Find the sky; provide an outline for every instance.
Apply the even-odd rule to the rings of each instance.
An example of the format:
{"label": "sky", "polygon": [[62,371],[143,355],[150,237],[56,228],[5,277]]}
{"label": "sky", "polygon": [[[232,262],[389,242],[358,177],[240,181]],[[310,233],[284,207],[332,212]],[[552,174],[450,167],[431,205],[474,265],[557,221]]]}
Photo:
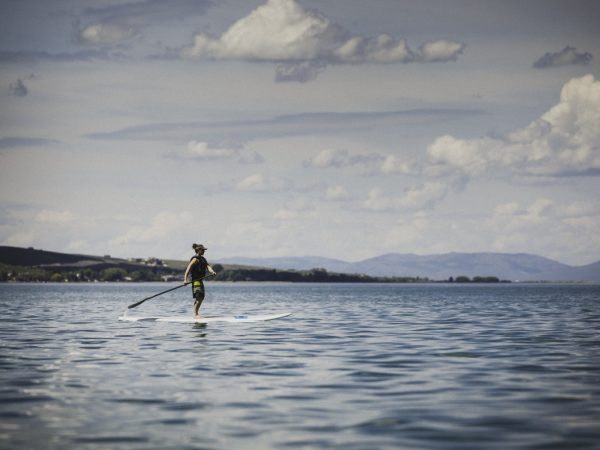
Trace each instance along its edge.
{"label": "sky", "polygon": [[74,253],[128,257],[189,258],[192,242],[206,244],[208,260],[230,257],[320,256],[355,261],[387,253],[440,254],[450,252],[533,253],[577,266],[600,260],[600,4],[594,0],[370,0],[0,0],[0,244]]}

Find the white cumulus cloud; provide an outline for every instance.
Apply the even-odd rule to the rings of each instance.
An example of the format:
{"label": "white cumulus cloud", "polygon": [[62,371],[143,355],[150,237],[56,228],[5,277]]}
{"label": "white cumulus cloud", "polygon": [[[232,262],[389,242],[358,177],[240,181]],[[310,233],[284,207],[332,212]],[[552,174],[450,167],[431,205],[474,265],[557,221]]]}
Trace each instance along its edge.
{"label": "white cumulus cloud", "polygon": [[93,45],[112,45],[122,43],[135,36],[136,32],[134,28],[117,24],[99,23],[88,25],[79,32],[79,38],[82,43]]}
{"label": "white cumulus cloud", "polygon": [[308,160],[304,162],[304,167],[327,168],[339,168],[360,165],[364,166],[373,163],[379,163],[385,158],[377,153],[363,154],[352,154],[348,151],[343,149],[324,149]]}
{"label": "white cumulus cloud", "polygon": [[445,198],[449,191],[449,186],[441,182],[426,182],[420,185],[412,186],[406,190],[402,196],[388,196],[381,188],[374,188],[368,193],[368,197],[363,204],[366,209],[373,211],[417,211],[431,208]]}
{"label": "white cumulus cloud", "polygon": [[332,201],[346,201],[350,199],[350,196],[346,188],[340,185],[336,185],[328,188],[326,192],[326,199]]}
{"label": "white cumulus cloud", "polygon": [[224,159],[229,158],[237,154],[237,150],[225,148],[212,148],[205,142],[189,141],[186,151],[182,154],[192,159]]}
{"label": "white cumulus cloud", "polygon": [[501,137],[486,137],[474,139],[462,139],[447,135],[437,138],[427,149],[428,165],[427,172],[434,175],[447,174],[459,174],[469,176],[477,176],[495,169],[504,169],[527,175],[563,176],[574,175],[600,175],[600,84],[591,74],[569,81],[563,86],[558,103],[539,118],[523,128],[515,130]]}
{"label": "white cumulus cloud", "polygon": [[264,158],[258,153],[241,148],[220,148],[211,146],[207,142],[197,141],[190,141],[184,149],[167,154],[166,156],[171,158],[204,161],[234,159],[243,164],[252,164],[264,162]]}
{"label": "white cumulus cloud", "polygon": [[327,64],[384,64],[418,62],[440,62],[455,61],[465,48],[465,44],[447,40],[438,40],[422,44],[418,51],[411,50],[404,39],[395,38],[385,33],[372,37],[367,37],[353,34],[339,25],[332,22],[318,11],[305,9],[295,0],[267,0],[267,2],[236,22],[220,36],[214,36],[204,33],[195,34],[192,45],[180,49],[180,56],[185,59],[233,59],[238,60],[278,62],[276,81],[294,81],[305,82],[314,79]]}
{"label": "white cumulus cloud", "polygon": [[244,178],[235,184],[236,191],[245,192],[263,193],[270,192],[277,192],[291,189],[291,185],[289,181],[281,178],[267,176],[261,173],[255,173]]}
{"label": "white cumulus cloud", "polygon": [[384,160],[381,166],[381,172],[385,174],[401,174],[405,175],[412,174],[417,174],[417,169],[416,162],[411,160],[402,159],[394,155],[388,155]]}
{"label": "white cumulus cloud", "polygon": [[403,62],[409,62],[414,60],[414,55],[403,39],[397,40],[386,34],[382,34],[375,38],[367,38],[360,36],[353,36],[333,51],[334,61],[344,63],[366,63],[385,64]]}
{"label": "white cumulus cloud", "polygon": [[425,43],[421,46],[417,57],[420,61],[427,62],[444,62],[457,60],[458,56],[463,53],[466,46],[462,43],[446,40],[439,40]]}
{"label": "white cumulus cloud", "polygon": [[241,59],[274,61],[305,60],[314,59],[321,53],[324,43],[332,38],[333,26],[329,20],[318,13],[306,11],[295,0],[268,0],[266,4],[258,7],[247,16],[239,20],[228,29],[220,38],[215,38],[203,33],[197,34],[194,38],[194,46],[183,48],[181,55],[186,58],[203,57],[221,59]]}

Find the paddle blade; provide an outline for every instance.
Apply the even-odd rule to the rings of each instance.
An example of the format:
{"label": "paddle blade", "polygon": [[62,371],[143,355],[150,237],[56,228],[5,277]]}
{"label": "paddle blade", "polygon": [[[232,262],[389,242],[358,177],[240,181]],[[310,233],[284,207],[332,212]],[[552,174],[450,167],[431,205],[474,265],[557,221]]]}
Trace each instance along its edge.
{"label": "paddle blade", "polygon": [[135,303],[128,306],[128,309],[131,309],[136,307],[143,303],[145,300],[145,299]]}

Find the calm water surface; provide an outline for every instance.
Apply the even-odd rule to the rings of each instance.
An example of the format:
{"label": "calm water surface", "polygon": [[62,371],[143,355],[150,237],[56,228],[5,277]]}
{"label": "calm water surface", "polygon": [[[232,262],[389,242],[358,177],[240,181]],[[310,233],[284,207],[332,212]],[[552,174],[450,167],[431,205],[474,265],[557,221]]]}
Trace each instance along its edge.
{"label": "calm water surface", "polygon": [[[600,448],[600,285],[389,285],[275,284],[207,284],[208,295],[202,310],[205,315],[293,312],[291,317],[263,323],[215,323],[207,325],[116,321],[128,304],[171,287],[163,284],[0,284],[0,449],[338,449]],[[185,288],[147,302],[132,311],[137,315],[191,315],[192,295]]]}

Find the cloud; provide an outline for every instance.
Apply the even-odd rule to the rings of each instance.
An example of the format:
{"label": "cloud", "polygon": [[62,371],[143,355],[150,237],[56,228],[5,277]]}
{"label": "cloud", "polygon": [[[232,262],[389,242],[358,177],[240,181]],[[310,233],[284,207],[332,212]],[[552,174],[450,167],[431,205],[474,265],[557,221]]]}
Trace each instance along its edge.
{"label": "cloud", "polygon": [[379,126],[395,126],[413,122],[417,120],[424,122],[434,122],[449,118],[474,116],[485,114],[484,111],[472,109],[415,109],[400,111],[366,112],[338,113],[340,112],[310,113],[277,116],[266,120],[249,120],[222,122],[194,122],[149,124],[125,128],[117,131],[88,134],[89,139],[112,139],[174,141],[174,142],[189,141],[207,142],[210,146],[222,146],[224,142],[240,144],[257,139],[339,133],[345,131],[370,131]]}
{"label": "cloud", "polygon": [[167,239],[179,232],[186,231],[195,224],[191,213],[186,211],[181,212],[165,211],[161,211],[154,216],[149,224],[132,226],[124,233],[113,238],[109,244],[111,248],[117,248],[132,245],[154,243]]}
{"label": "cloud", "polygon": [[107,60],[119,55],[112,55],[105,50],[95,49],[80,50],[82,51],[54,53],[43,51],[0,51],[0,63],[22,63],[43,61],[64,62],[103,60]]}
{"label": "cloud", "polygon": [[[11,203],[5,208],[0,205],[0,240],[1,244],[27,247],[32,246],[48,249],[56,248],[71,249],[74,241],[80,241],[86,236],[94,235],[101,227],[104,231],[107,222],[98,217],[91,218],[83,216],[77,211],[45,208],[40,210],[31,205]],[[111,216],[110,221],[115,220],[115,216]]]}
{"label": "cloud", "polygon": [[417,52],[410,49],[404,39],[395,39],[386,34],[382,34],[375,38],[366,38],[359,36],[352,37],[334,51],[335,58],[331,62],[336,63],[365,64],[363,63],[382,64],[422,62],[443,62],[456,61],[465,48],[465,44],[446,40],[441,40],[424,43]]}
{"label": "cloud", "polygon": [[204,15],[213,2],[209,0],[171,0],[167,2],[160,0],[146,0],[137,2],[132,2],[84,9],[81,16],[81,20],[87,23],[79,28],[76,33],[79,42],[85,45],[104,46],[109,47],[122,45],[142,35],[144,29],[154,24],[163,24],[167,21],[195,15]]}
{"label": "cloud", "polygon": [[[543,255],[561,260],[570,254],[586,255],[584,259],[590,262],[597,259],[597,253],[593,253],[600,243],[600,235],[597,230],[600,217],[600,201],[595,200],[564,202],[544,197],[528,200],[503,203],[495,205],[490,198],[490,211],[485,207],[475,216],[466,215],[460,210],[444,215],[443,221],[434,212],[423,210],[406,215],[402,210],[387,210],[402,213],[390,215],[396,221],[379,229],[377,233],[378,241],[381,242],[383,251],[390,248],[403,248],[404,251],[430,254],[451,252],[461,248],[471,251],[490,251],[520,253],[525,252]],[[374,225],[387,222],[379,220],[371,221]]]}
{"label": "cloud", "polygon": [[367,165],[373,163],[378,163],[382,161],[384,157],[376,153],[366,154],[350,154],[347,150],[329,149],[320,151],[317,155],[304,162],[304,167],[325,168],[340,168],[359,165]]}
{"label": "cloud", "polygon": [[182,49],[181,56],[187,58],[237,59],[259,61],[295,61],[313,60],[321,55],[323,46],[334,41],[339,30],[326,18],[317,12],[304,10],[295,0],[268,0],[266,4],[258,7],[247,16],[237,21],[218,39],[203,33],[195,35],[193,45]]}
{"label": "cloud", "polygon": [[21,147],[44,146],[54,144],[59,141],[49,139],[37,138],[6,137],[0,139],[0,149],[5,149]]}
{"label": "cloud", "polygon": [[513,202],[500,204],[495,207],[492,219],[502,221],[505,226],[508,220],[513,220],[518,219],[519,226],[510,227],[517,229],[524,223],[533,224],[539,224],[542,218],[549,218],[564,221],[577,221],[578,219],[596,217],[600,216],[600,202],[595,200],[582,200],[562,205],[548,198],[538,198],[527,206],[523,206],[517,202]]}
{"label": "cloud", "polygon": [[186,151],[184,155],[191,159],[225,159],[230,158],[238,153],[238,151],[234,149],[218,148],[210,148],[206,142],[191,141],[188,144]]}
{"label": "cloud", "polygon": [[408,215],[408,217],[403,217],[399,218],[390,230],[379,237],[384,244],[384,248],[406,248],[410,246],[416,246],[420,252],[424,251],[423,247],[424,243],[431,243],[432,225],[431,220],[420,215]]}
{"label": "cloud", "polygon": [[284,207],[278,210],[273,214],[273,218],[279,220],[284,220],[284,221],[310,217],[314,217],[315,206],[313,204],[306,201],[302,199],[287,202]]}
{"label": "cloud", "polygon": [[589,65],[593,57],[590,52],[577,53],[576,48],[567,45],[564,49],[558,52],[544,54],[541,58],[534,62],[533,67],[539,69],[543,69],[568,65]]}
{"label": "cloud", "polygon": [[[87,254],[112,254],[126,257],[138,254],[146,255],[153,254],[159,256],[173,254],[173,248],[188,248],[186,241],[191,242],[197,238],[192,235],[200,230],[206,230],[208,226],[203,215],[194,216],[192,211],[174,211],[164,210],[147,217],[138,211],[131,217],[113,213],[88,215],[76,210],[46,208],[40,209],[31,205],[10,204],[5,207],[0,204],[0,242],[4,245],[12,245],[25,247],[34,246],[38,248],[83,252]],[[173,246],[173,239],[177,245]]]}
{"label": "cloud", "polygon": [[381,172],[385,174],[392,174],[415,175],[419,173],[416,161],[401,159],[394,155],[388,155],[384,160],[381,166]]}
{"label": "cloud", "polygon": [[3,245],[24,247],[28,247],[32,245],[39,238],[41,233],[37,232],[31,229],[23,229],[21,228],[10,235],[5,237],[2,241]]}
{"label": "cloud", "polygon": [[[285,255],[291,243],[295,239],[290,239],[290,227],[289,222],[283,222],[270,220],[264,221],[242,217],[238,217],[238,219],[226,224],[215,239],[217,240],[217,244],[226,248],[230,246],[235,249],[234,252],[239,255],[247,255],[256,253],[256,244],[260,242],[260,248],[263,255],[267,255],[278,254]],[[285,233],[281,232],[281,227],[285,227]]]}
{"label": "cloud", "polygon": [[430,42],[424,44],[420,47],[420,51],[417,56],[417,59],[422,62],[441,62],[456,61],[463,52],[466,46],[462,43],[446,40],[440,40],[436,41]]}
{"label": "cloud", "polygon": [[3,229],[7,229],[9,227],[14,227],[22,224],[23,220],[16,215],[11,209],[0,205],[0,242],[3,237],[1,233]]}
{"label": "cloud", "polygon": [[525,248],[534,253],[563,255],[569,253],[589,253],[589,248],[596,248],[600,241],[600,236],[597,231],[597,226],[600,215],[600,201],[579,201],[569,204],[560,204],[547,198],[538,198],[527,204],[514,202],[497,205],[491,216],[480,223],[480,230],[493,237],[491,244],[494,251],[521,251]]}
{"label": "cloud", "polygon": [[130,39],[135,36],[136,32],[134,28],[115,24],[100,24],[102,23],[89,25],[80,31],[78,36],[81,43],[93,45],[112,45],[122,43]]}
{"label": "cloud", "polygon": [[424,209],[430,209],[446,197],[449,191],[449,186],[441,182],[425,182],[423,184],[409,187],[405,192],[403,196],[397,197],[392,197],[388,196],[379,188],[372,189],[368,194],[368,198],[364,201],[363,205],[366,209],[379,212],[396,211],[418,211]]}
{"label": "cloud", "polygon": [[360,36],[355,36],[348,39],[340,46],[333,51],[333,55],[332,62],[356,64],[367,63],[384,64],[410,62],[415,60],[415,55],[408,47],[404,39],[397,40],[386,34],[382,34],[375,38],[367,38]]}
{"label": "cloud", "polygon": [[447,135],[437,138],[427,149],[427,165],[425,172],[431,175],[444,175],[457,174],[469,177],[479,176],[494,170],[506,170],[524,175],[555,176],[600,175],[600,90],[600,82],[594,80],[592,74],[572,79],[562,87],[559,103],[527,126],[500,137],[486,137],[474,139],[462,139]]}
{"label": "cloud", "polygon": [[381,34],[375,37],[367,37],[355,35],[334,23],[318,11],[305,9],[294,0],[267,0],[267,2],[236,22],[219,37],[214,37],[205,33],[195,34],[192,45],[180,49],[180,57],[186,59],[241,60],[259,62],[278,62],[275,81],[311,81],[327,64],[383,64],[425,62],[440,62],[455,61],[464,50],[465,44],[447,40],[441,40],[423,43],[418,51],[411,50],[404,39],[398,39],[386,34]]}
{"label": "cloud", "polygon": [[244,178],[235,184],[235,190],[242,192],[262,193],[275,192],[290,190],[293,187],[289,181],[282,178],[270,177],[260,173],[255,173]]}
{"label": "cloud", "polygon": [[281,64],[276,67],[275,76],[275,82],[298,82],[303,83],[311,81],[317,78],[318,75],[325,69],[326,65],[325,63],[314,61],[306,61],[299,63],[293,63]]}
{"label": "cloud", "polygon": [[36,222],[58,224],[65,224],[73,222],[78,220],[78,216],[71,211],[42,210],[35,215],[34,220]]}
{"label": "cloud", "polygon": [[336,185],[328,188],[327,189],[325,197],[326,199],[331,201],[342,202],[350,200],[350,196],[345,187],[340,185]]}
{"label": "cloud", "polygon": [[21,79],[19,78],[16,82],[9,85],[10,94],[16,97],[23,97],[27,96],[28,92],[28,89]]}
{"label": "cloud", "polygon": [[170,158],[203,161],[231,159],[236,159],[238,163],[247,164],[255,164],[264,162],[264,158],[259,154],[253,151],[235,148],[219,148],[210,146],[207,142],[190,141],[185,149],[167,154],[166,156]]}

